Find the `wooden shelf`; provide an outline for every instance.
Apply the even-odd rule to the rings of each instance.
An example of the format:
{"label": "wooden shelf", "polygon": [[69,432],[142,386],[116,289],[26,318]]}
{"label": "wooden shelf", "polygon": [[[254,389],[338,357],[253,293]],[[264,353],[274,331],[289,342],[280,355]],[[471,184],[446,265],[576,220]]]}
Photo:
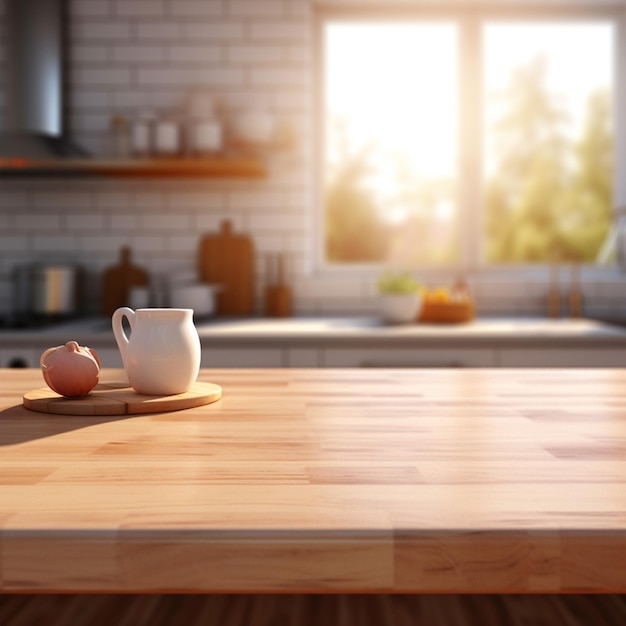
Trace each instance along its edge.
{"label": "wooden shelf", "polygon": [[266,177],[266,168],[260,160],[250,157],[217,157],[208,159],[204,158],[164,159],[92,159],[88,158],[74,159],[42,160],[10,159],[0,160],[0,177],[77,176],[105,176],[123,178],[260,178]]}

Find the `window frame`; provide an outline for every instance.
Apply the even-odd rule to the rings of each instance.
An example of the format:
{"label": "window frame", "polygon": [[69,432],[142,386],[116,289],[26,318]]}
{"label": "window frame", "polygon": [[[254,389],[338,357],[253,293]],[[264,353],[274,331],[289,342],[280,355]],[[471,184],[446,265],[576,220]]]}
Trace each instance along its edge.
{"label": "window frame", "polygon": [[[512,21],[539,22],[609,21],[614,24],[615,34],[613,100],[614,110],[614,194],[612,211],[615,218],[621,207],[626,207],[626,7],[600,6],[587,2],[565,8],[561,5],[525,6],[517,3],[505,6],[454,6],[438,5],[366,7],[346,6],[332,0],[328,2],[316,2],[314,19],[315,71],[314,80],[314,122],[316,130],[314,144],[314,248],[313,273],[320,278],[362,279],[370,280],[379,274],[384,264],[372,263],[336,264],[325,260],[324,172],[325,162],[325,139],[324,26],[329,21],[394,22],[410,19],[426,22],[451,21],[458,25],[458,95],[463,105],[458,107],[457,207],[460,233],[471,233],[462,237],[458,264],[454,266],[407,268],[418,273],[425,282],[448,281],[457,276],[544,283],[550,277],[550,264],[489,264],[480,259],[484,236],[483,183],[482,159],[471,158],[478,151],[483,156],[483,105],[482,28],[485,23]],[[623,270],[617,265],[601,266],[587,262],[580,265],[586,276],[602,278],[619,277]]]}

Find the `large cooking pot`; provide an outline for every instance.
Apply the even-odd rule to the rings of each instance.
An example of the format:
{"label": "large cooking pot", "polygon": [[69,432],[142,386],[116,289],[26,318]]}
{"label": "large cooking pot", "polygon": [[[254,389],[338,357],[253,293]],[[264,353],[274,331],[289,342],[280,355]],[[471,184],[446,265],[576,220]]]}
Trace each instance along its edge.
{"label": "large cooking pot", "polygon": [[75,265],[53,264],[42,264],[38,263],[18,266],[14,268],[13,277],[13,297],[14,311],[16,315],[67,317],[75,314],[77,310],[78,281],[79,269]]}

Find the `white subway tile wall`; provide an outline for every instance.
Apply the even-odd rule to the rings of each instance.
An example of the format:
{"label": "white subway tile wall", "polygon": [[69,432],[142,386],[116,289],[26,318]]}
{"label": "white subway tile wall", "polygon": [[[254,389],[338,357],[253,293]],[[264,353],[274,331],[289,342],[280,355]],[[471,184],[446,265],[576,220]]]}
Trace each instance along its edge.
{"label": "white subway tile wall", "polygon": [[[257,252],[257,291],[261,297],[265,266],[263,255],[287,250],[289,258],[289,276],[294,282],[303,283],[305,262],[297,256],[310,254],[313,246],[303,244],[312,234],[310,217],[312,192],[309,173],[312,165],[306,144],[311,135],[312,68],[311,63],[311,11],[308,0],[70,0],[69,5],[69,98],[70,124],[75,140],[98,156],[108,156],[112,149],[111,117],[120,115],[132,118],[148,107],[162,114],[180,113],[199,90],[208,95],[207,104],[216,98],[227,113],[256,105],[275,114],[301,132],[301,145],[306,146],[263,181],[178,180],[165,181],[53,179],[3,180],[0,189],[0,250],[1,268],[0,311],[9,308],[7,284],[12,265],[34,259],[75,261],[93,275],[93,310],[97,312],[97,283],[103,268],[117,262],[120,246],[131,245],[134,262],[157,274],[195,267],[198,245],[202,234],[219,230],[222,221],[229,218],[236,230],[253,236]],[[307,313],[315,304],[311,294],[295,307]],[[0,55],[0,105],[3,101],[4,60]]]}
{"label": "white subway tile wall", "polygon": [[[294,154],[273,156],[269,162],[270,176],[264,181],[209,180],[39,179],[19,180],[3,179],[0,185],[0,312],[9,308],[9,277],[13,265],[33,260],[69,260],[82,265],[90,276],[89,310],[99,311],[99,279],[104,268],[117,262],[120,246],[131,245],[134,262],[159,275],[195,268],[198,244],[204,233],[218,231],[223,220],[230,219],[236,231],[251,235],[256,245],[257,311],[263,311],[262,298],[267,254],[286,251],[288,258],[288,276],[294,287],[296,314],[370,312],[376,309],[375,290],[370,279],[339,280],[314,278],[309,274],[314,265],[314,171],[312,141],[314,134],[313,0],[69,0],[69,106],[71,130],[77,142],[98,155],[108,155],[112,152],[111,117],[120,115],[132,118],[148,108],[160,114],[180,114],[195,95],[195,115],[209,112],[215,98],[227,113],[250,107],[263,108],[294,128],[299,141]],[[548,287],[485,281],[471,283],[481,305],[495,311],[512,312],[511,297],[517,300],[513,312],[533,312],[543,308]],[[597,285],[589,295],[615,309],[626,296],[612,281]],[[0,44],[0,129],[3,117],[5,58]],[[0,39],[3,14],[0,2]]]}

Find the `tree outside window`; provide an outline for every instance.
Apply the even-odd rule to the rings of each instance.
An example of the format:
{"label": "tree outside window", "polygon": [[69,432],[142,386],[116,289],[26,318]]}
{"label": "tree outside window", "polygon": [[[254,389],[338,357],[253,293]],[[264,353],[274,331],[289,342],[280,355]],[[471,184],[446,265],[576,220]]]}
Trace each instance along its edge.
{"label": "tree outside window", "polygon": [[573,22],[485,23],[482,28],[483,49],[482,74],[475,76],[475,85],[482,85],[484,135],[482,216],[483,232],[472,229],[461,232],[459,213],[468,210],[459,189],[458,113],[464,102],[459,90],[459,25],[452,22],[328,22],[325,29],[325,119],[324,206],[326,262],[340,266],[368,263],[393,263],[411,267],[455,267],[461,262],[459,252],[464,237],[478,237],[482,258],[476,261],[492,265],[546,263],[556,260],[593,263],[609,230],[613,201],[613,74],[614,24],[607,22]]}

